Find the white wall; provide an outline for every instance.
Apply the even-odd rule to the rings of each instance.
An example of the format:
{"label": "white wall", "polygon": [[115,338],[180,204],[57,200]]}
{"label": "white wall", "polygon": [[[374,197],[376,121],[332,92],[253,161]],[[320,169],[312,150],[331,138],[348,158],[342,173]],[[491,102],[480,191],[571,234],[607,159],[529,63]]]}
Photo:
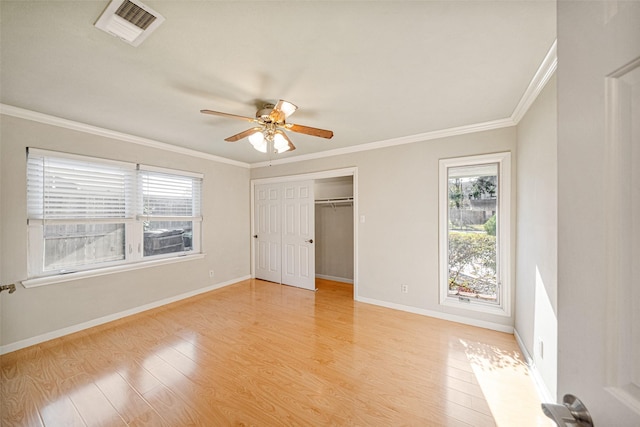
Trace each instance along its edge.
{"label": "white wall", "polygon": [[350,175],[345,177],[325,178],[316,180],[314,188],[315,200],[322,199],[344,197],[353,197],[353,179]]}
{"label": "white wall", "polygon": [[[444,158],[516,150],[516,131],[513,127],[344,155],[251,169],[251,179],[300,174],[349,167],[357,167],[358,215],[365,215],[365,223],[358,223],[357,298],[400,308],[462,320],[469,319],[474,322],[486,322],[486,326],[512,330],[513,316],[509,317],[473,312],[455,307],[447,307],[439,305],[438,264],[438,160]],[[401,293],[399,284],[408,284],[409,293]],[[515,185],[513,185],[512,200],[515,200]]]}
{"label": "white wall", "polygon": [[556,78],[552,77],[517,127],[517,236],[515,329],[530,356],[547,389],[550,399],[556,401],[557,349],[557,143],[557,125]]}
{"label": "white wall", "polygon": [[[0,263],[0,277],[2,284],[15,283],[26,278],[27,266],[26,189],[26,146],[199,172],[204,173],[203,190],[203,232],[202,245],[206,258],[27,289],[19,285],[17,291],[10,295],[5,292],[0,295],[1,313],[1,346],[10,348],[38,337],[98,319],[219,284],[245,277],[250,274],[249,242],[249,169],[179,154],[3,115],[1,120],[0,139],[1,182],[0,195],[1,212],[0,227],[2,257]],[[215,270],[214,279],[209,278],[209,270]]]}

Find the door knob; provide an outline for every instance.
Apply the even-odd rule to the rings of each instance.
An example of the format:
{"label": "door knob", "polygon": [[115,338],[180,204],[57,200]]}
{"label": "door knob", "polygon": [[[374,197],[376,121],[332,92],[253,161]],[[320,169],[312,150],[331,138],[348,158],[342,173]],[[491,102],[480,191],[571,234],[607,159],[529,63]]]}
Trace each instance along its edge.
{"label": "door knob", "polygon": [[576,397],[570,394],[566,394],[563,398],[563,405],[545,403],[541,404],[543,411],[547,417],[553,419],[559,427],[568,427],[572,426],[583,427],[593,427],[594,425],[591,417],[588,411],[582,402]]}
{"label": "door knob", "polygon": [[252,238],[258,238],[258,235],[256,234],[252,236],[254,237]]}
{"label": "door knob", "polygon": [[313,239],[308,239],[310,240],[305,240],[305,242],[309,243],[313,243]]}

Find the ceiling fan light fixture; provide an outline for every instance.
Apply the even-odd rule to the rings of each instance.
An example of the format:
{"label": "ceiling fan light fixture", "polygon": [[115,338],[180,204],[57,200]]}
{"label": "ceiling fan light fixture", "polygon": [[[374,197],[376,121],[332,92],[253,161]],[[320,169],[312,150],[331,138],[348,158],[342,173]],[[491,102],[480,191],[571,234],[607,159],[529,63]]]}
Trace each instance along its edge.
{"label": "ceiling fan light fixture", "polygon": [[263,140],[263,143],[253,144],[254,149],[262,153],[266,153],[267,151],[267,147],[268,145],[266,140]]}
{"label": "ceiling fan light fixture", "polygon": [[284,115],[285,118],[289,117],[291,114],[297,110],[297,106],[287,101],[281,100],[278,105],[279,105],[280,109]]}
{"label": "ceiling fan light fixture", "polygon": [[249,141],[254,148],[259,152],[266,153],[267,149],[267,142],[261,130],[259,129],[255,129],[257,130],[248,137]]}
{"label": "ceiling fan light fixture", "polygon": [[274,138],[274,148],[277,152],[279,154],[290,150],[291,147],[290,147],[289,143],[282,133],[279,131],[275,133]]}
{"label": "ceiling fan light fixture", "polygon": [[248,138],[251,144],[255,146],[261,144],[265,139],[263,134],[261,130],[260,129],[256,129],[256,131],[250,135],[249,136]]}

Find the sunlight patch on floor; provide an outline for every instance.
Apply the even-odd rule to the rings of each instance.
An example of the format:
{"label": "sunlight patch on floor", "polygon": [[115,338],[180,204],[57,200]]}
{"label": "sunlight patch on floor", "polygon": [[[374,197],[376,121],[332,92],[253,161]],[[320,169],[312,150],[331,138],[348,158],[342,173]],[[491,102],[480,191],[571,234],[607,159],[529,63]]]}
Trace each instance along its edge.
{"label": "sunlight patch on floor", "polygon": [[459,340],[465,348],[465,352],[491,411],[497,426],[509,427],[516,425],[524,427],[529,426],[537,426],[552,427],[556,425],[543,414],[533,380],[521,355],[518,351],[508,351],[495,346],[473,341]]}

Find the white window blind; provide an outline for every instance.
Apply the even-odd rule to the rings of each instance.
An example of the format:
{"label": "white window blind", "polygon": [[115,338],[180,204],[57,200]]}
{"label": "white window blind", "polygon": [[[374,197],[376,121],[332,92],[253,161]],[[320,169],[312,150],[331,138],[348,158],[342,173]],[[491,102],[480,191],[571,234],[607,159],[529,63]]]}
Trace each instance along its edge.
{"label": "white window blind", "polygon": [[201,176],[182,172],[170,173],[151,170],[140,165],[138,173],[138,214],[140,218],[148,219],[157,218],[194,218],[199,219],[201,215],[201,190],[202,180]]}
{"label": "white window blind", "polygon": [[125,219],[134,217],[132,198],[133,198],[135,165],[115,162],[101,162],[94,159],[90,161],[80,159],[74,156],[66,156],[61,153],[51,153],[30,148],[28,156],[27,169],[28,219],[57,220],[68,220]]}
{"label": "white window blind", "polygon": [[29,148],[27,159],[27,198],[29,241],[29,278],[34,278],[110,267],[142,261],[149,258],[160,259],[200,253],[201,227],[201,201],[202,175],[193,173]]}

